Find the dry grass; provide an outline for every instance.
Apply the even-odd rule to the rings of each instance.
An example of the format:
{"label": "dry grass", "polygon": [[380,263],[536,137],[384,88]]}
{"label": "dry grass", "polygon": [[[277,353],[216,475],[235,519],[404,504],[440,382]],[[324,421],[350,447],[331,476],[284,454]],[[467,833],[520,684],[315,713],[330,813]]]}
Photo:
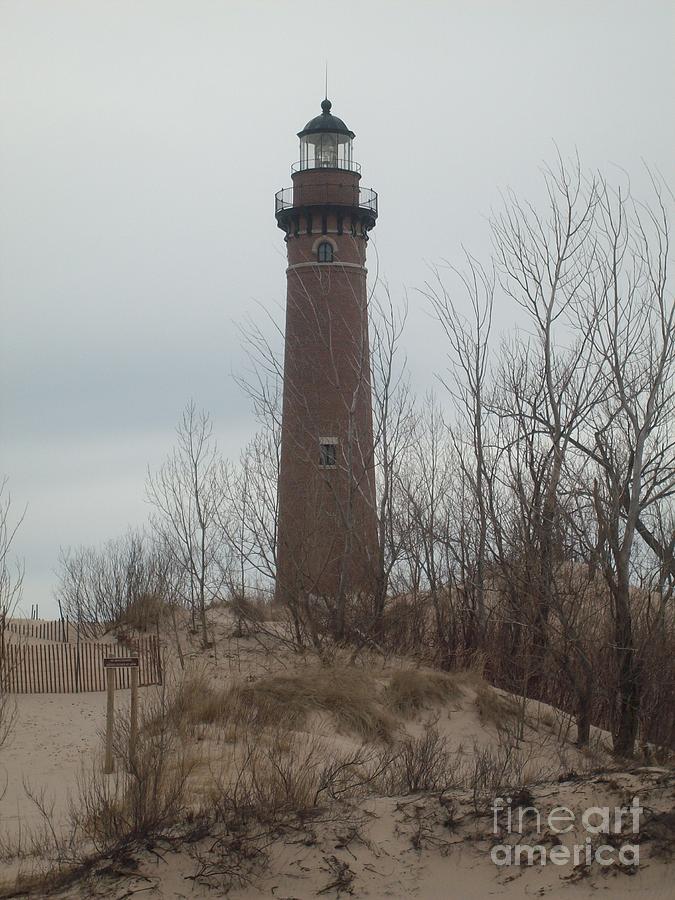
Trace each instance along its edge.
{"label": "dry grass", "polygon": [[243,596],[239,594],[233,594],[227,605],[237,624],[237,631],[253,633],[260,624],[267,622],[285,622],[287,618],[287,612],[284,607],[268,600],[260,595]]}
{"label": "dry grass", "polygon": [[178,729],[189,729],[199,724],[229,726],[233,725],[251,728],[280,727],[295,729],[303,727],[311,714],[323,713],[331,716],[337,727],[368,741],[390,741],[397,726],[397,721],[391,712],[378,699],[378,686],[372,677],[360,670],[345,668],[316,668],[312,667],[292,674],[271,675],[250,683],[239,683],[223,690],[213,687],[204,676],[194,676],[185,680],[179,687],[171,706],[170,717]]}
{"label": "dry grass", "polygon": [[475,702],[482,724],[492,724],[499,728],[518,716],[520,711],[516,700],[510,697],[503,695],[487,684],[483,682],[477,685]]}
{"label": "dry grass", "polygon": [[[187,674],[173,692],[168,703],[167,716],[170,723],[177,732],[183,735],[194,733],[194,725],[219,723],[226,720],[228,712],[227,701],[228,692],[216,689],[203,672]],[[162,718],[149,722],[151,729],[158,727]]]}
{"label": "dry grass", "polygon": [[292,675],[270,676],[240,688],[240,696],[244,704],[249,704],[260,710],[262,715],[269,714],[270,709],[278,710],[280,721],[287,721],[295,727],[302,726],[310,713],[326,713],[332,716],[337,726],[367,741],[390,740],[397,726],[397,722],[390,712],[384,708],[379,700],[378,686],[372,677],[362,670],[335,667],[331,668],[307,669]]}
{"label": "dry grass", "polygon": [[143,593],[130,601],[126,607],[115,625],[115,630],[123,633],[127,629],[139,632],[146,632],[156,627],[168,613],[168,607],[166,599],[160,593]]}
{"label": "dry grass", "polygon": [[452,674],[422,669],[405,669],[393,672],[384,688],[365,670],[337,664],[329,667],[311,666],[291,673],[268,675],[251,682],[237,682],[223,688],[217,687],[202,673],[189,675],[178,686],[170,704],[169,717],[178,732],[194,736],[197,726],[218,726],[222,735],[239,735],[242,730],[283,728],[293,730],[306,728],[310,715],[323,714],[331,717],[337,729],[368,742],[390,742],[400,727],[400,717],[410,717],[422,710],[444,705],[461,697],[464,687],[476,692],[475,703],[482,722],[502,727],[519,714],[517,702],[493,689],[471,670]]}
{"label": "dry grass", "polygon": [[384,699],[387,705],[401,715],[410,715],[426,707],[446,703],[450,700],[455,700],[462,694],[455,679],[446,673],[415,669],[406,669],[395,672],[392,676],[384,692]]}

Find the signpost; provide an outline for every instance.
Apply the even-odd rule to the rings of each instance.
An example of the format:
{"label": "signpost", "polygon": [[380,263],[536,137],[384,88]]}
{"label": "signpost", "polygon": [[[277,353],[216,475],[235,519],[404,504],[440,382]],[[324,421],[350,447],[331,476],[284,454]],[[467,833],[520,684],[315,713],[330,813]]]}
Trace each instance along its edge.
{"label": "signpost", "polygon": [[107,701],[106,746],[104,774],[112,774],[114,770],[113,749],[114,705],[115,681],[115,669],[131,669],[131,691],[129,753],[130,761],[134,758],[136,746],[138,725],[138,678],[140,657],[106,657],[103,662],[106,673]]}

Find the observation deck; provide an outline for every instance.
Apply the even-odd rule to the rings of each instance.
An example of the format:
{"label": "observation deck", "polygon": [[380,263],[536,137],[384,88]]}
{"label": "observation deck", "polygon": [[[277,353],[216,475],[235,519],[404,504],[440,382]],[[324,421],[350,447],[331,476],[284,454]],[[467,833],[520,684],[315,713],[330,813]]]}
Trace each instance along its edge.
{"label": "observation deck", "polygon": [[[356,179],[343,180],[330,178],[305,182],[298,179],[293,186],[281,189],[275,195],[275,214],[279,228],[287,231],[289,222],[298,215],[316,212],[319,206],[323,212],[332,212],[343,215],[350,210],[363,218],[368,229],[374,227],[378,214],[378,193],[372,189],[361,187]],[[312,171],[328,173],[325,169]],[[332,170],[333,174],[341,170]]]}

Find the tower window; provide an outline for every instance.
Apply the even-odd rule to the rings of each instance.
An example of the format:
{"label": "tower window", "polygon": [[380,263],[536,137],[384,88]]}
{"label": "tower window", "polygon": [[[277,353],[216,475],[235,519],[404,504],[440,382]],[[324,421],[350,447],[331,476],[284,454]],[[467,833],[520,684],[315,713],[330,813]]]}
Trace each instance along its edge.
{"label": "tower window", "polygon": [[333,262],[333,245],[327,241],[320,243],[317,250],[318,262],[325,263],[329,263]]}
{"label": "tower window", "polygon": [[337,465],[337,440],[333,438],[320,438],[320,444],[319,465],[323,468],[335,468]]}

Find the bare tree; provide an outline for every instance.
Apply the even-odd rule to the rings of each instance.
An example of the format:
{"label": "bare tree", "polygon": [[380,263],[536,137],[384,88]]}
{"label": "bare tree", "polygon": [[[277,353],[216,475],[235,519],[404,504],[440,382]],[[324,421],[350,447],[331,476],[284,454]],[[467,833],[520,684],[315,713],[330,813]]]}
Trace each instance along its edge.
{"label": "bare tree", "polygon": [[422,597],[431,603],[442,663],[446,665],[450,663],[455,642],[455,623],[450,616],[449,590],[452,566],[452,551],[456,544],[454,509],[452,503],[454,470],[451,450],[447,438],[447,429],[438,400],[433,394],[429,394],[421,405],[413,434],[414,441],[403,475],[405,493],[404,498],[405,514],[398,517],[406,523],[400,530],[405,549],[409,576],[407,588],[413,607]]}
{"label": "bare tree", "polygon": [[8,479],[4,476],[0,481],[0,616],[6,619],[13,615],[21,599],[24,574],[23,564],[17,561],[12,564],[13,545],[18,531],[25,517],[25,508],[13,521],[12,516],[12,500],[8,490]]}
{"label": "bare tree", "polygon": [[236,563],[233,569],[231,586],[232,592],[243,597],[251,584],[252,579],[265,586],[268,593],[273,593],[273,583],[276,571],[276,539],[278,512],[277,484],[280,455],[280,433],[278,429],[259,431],[244,449],[240,457],[239,466],[229,474],[227,482],[227,495],[226,518],[223,523]]}
{"label": "bare tree", "polygon": [[[675,440],[672,429],[675,413],[675,302],[666,293],[668,245],[668,216],[657,184],[657,209],[648,209],[604,184],[601,192],[600,263],[595,286],[602,300],[600,326],[594,336],[598,380],[602,380],[605,389],[604,402],[595,409],[592,419],[592,439],[582,449],[598,468],[592,491],[599,529],[603,571],[613,603],[614,640],[618,685],[618,700],[614,733],[614,748],[620,754],[632,754],[638,732],[641,689],[641,666],[635,643],[631,577],[638,535],[648,532],[646,524],[652,512],[675,495]],[[658,554],[665,569],[670,570],[671,560],[664,552]],[[668,535],[660,546],[672,549],[673,539]],[[647,544],[653,551],[655,540],[647,540]]]}
{"label": "bare tree", "polygon": [[401,499],[401,476],[406,460],[414,441],[415,427],[414,401],[406,371],[406,360],[401,358],[401,341],[407,318],[407,303],[399,309],[394,303],[388,288],[384,287],[382,296],[373,293],[370,300],[370,327],[372,347],[371,357],[374,428],[374,456],[377,484],[378,558],[372,562],[376,573],[372,630],[379,641],[384,637],[384,614],[391,576],[403,551],[405,536],[397,519],[397,508]]}
{"label": "bare tree", "polygon": [[441,379],[454,401],[456,419],[449,431],[462,472],[472,494],[471,508],[476,511],[477,539],[475,549],[470,555],[473,561],[471,568],[466,565],[469,555],[462,551],[461,590],[474,609],[472,642],[477,643],[485,623],[485,578],[488,544],[488,507],[487,496],[490,484],[486,454],[486,412],[485,398],[489,359],[489,346],[495,286],[494,270],[487,270],[467,252],[465,270],[449,267],[457,277],[470,307],[470,317],[464,316],[442,280],[440,272],[436,272],[437,284],[427,286],[427,295],[449,341],[449,379]]}
{"label": "bare tree", "polygon": [[[556,168],[543,169],[548,208],[541,214],[511,194],[507,196],[503,212],[493,220],[494,241],[502,288],[524,309],[535,332],[524,351],[529,376],[525,383],[512,376],[523,368],[504,366],[507,402],[532,418],[534,442],[539,446],[544,463],[532,535],[537,544],[532,559],[539,561],[532,582],[538,598],[536,609],[537,651],[540,657],[545,653],[547,619],[552,602],[559,513],[559,490],[568,446],[600,394],[589,374],[592,340],[597,321],[597,301],[591,288],[596,261],[595,223],[599,197],[596,179],[584,178],[578,159],[568,166],[559,157]],[[531,422],[522,422],[526,432],[531,430]],[[586,328],[578,328],[582,320]]]}
{"label": "bare tree", "polygon": [[[441,282],[426,289],[451,344],[450,378],[446,380],[455,418],[464,426],[450,429],[449,436],[459,463],[459,486],[474,503],[478,534],[475,582],[484,594],[489,568],[493,620],[499,631],[486,633],[486,640],[497,640],[501,650],[491,655],[494,676],[523,691],[541,696],[563,690],[577,713],[579,742],[584,743],[607,693],[609,710],[617,753],[632,751],[640,719],[640,698],[654,689],[641,681],[646,661],[669,626],[664,609],[671,595],[675,538],[672,531],[673,463],[673,308],[666,298],[667,219],[660,189],[653,211],[612,190],[600,176],[585,177],[577,160],[567,165],[559,158],[556,167],[543,170],[548,204],[543,212],[507,193],[503,211],[492,220],[497,281],[469,257],[468,273],[461,278],[471,313],[466,321],[460,313],[462,301]],[[489,311],[496,285],[528,314],[529,335],[503,342],[489,392],[485,388]],[[464,569],[468,549],[462,502],[447,535],[456,590],[472,584]],[[649,584],[649,604],[635,598],[640,584]],[[500,577],[486,561],[486,555],[499,563]],[[606,587],[595,577],[600,567]]]}
{"label": "bare tree", "polygon": [[227,577],[226,542],[222,526],[225,492],[223,467],[212,432],[212,425],[207,412],[199,412],[192,400],[185,409],[177,427],[177,445],[156,474],[148,472],[145,494],[155,510],[151,517],[151,523],[158,538],[170,554],[182,578],[177,586],[185,605],[190,609],[194,628],[198,616],[203,646],[209,646],[207,615],[207,605],[220,596]]}

